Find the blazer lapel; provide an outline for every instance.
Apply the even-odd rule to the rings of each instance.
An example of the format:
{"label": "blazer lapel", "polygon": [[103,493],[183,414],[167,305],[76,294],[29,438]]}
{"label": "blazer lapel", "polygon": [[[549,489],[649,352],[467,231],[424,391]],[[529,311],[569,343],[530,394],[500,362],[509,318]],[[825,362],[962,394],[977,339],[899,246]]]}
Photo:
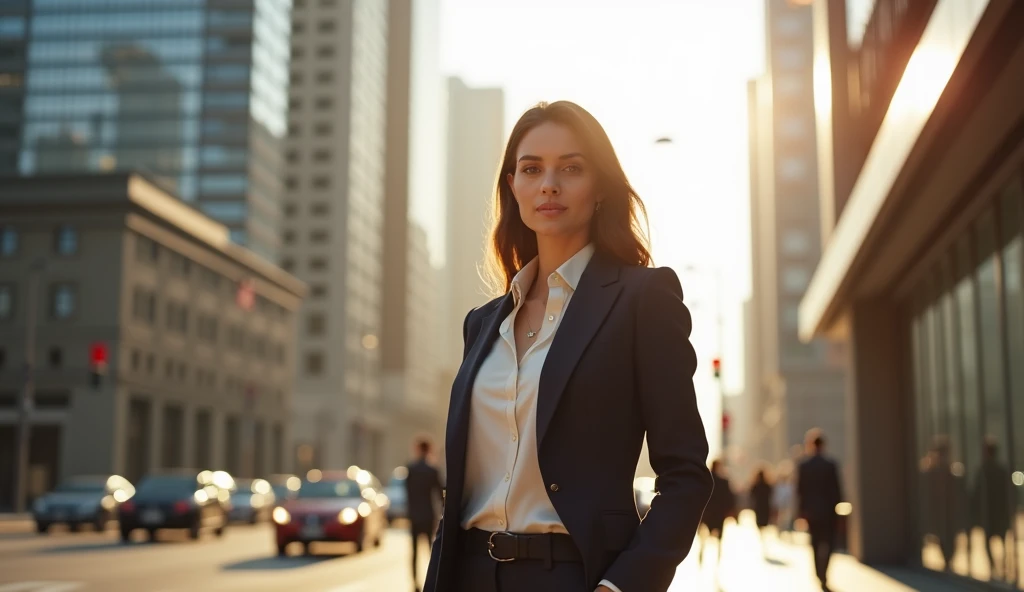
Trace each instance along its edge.
{"label": "blazer lapel", "polygon": [[483,320],[481,331],[476,335],[475,340],[453,384],[448,439],[446,443],[449,480],[449,486],[453,485],[452,476],[457,476],[457,482],[461,489],[461,478],[465,463],[469,424],[472,389],[481,366],[498,335],[498,329],[501,323],[510,313],[515,303],[510,293],[502,298],[494,311]]}
{"label": "blazer lapel", "polygon": [[621,291],[621,286],[618,282],[619,267],[596,252],[583,274],[556,333],[541,372],[537,408],[537,431],[538,449],[542,442],[568,381],[584,351],[604,321]]}

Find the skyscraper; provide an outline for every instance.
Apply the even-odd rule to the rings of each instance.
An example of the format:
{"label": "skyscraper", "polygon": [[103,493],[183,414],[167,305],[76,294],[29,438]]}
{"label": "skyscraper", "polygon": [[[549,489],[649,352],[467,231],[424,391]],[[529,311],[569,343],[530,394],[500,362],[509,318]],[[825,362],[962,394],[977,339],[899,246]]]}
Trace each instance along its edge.
{"label": "skyscraper", "polygon": [[453,377],[460,364],[463,348],[462,323],[469,310],[488,301],[487,287],[480,276],[485,259],[485,250],[496,177],[499,170],[505,136],[504,125],[504,94],[499,88],[471,88],[458,78],[450,78],[448,88],[448,197],[446,230],[447,242],[445,282],[446,326],[445,365]]}
{"label": "skyscraper", "polygon": [[830,451],[841,459],[844,454],[844,410],[845,380],[840,345],[821,339],[805,344],[798,337],[798,307],[821,254],[821,246],[812,73],[813,32],[811,7],[789,0],[766,0],[767,74],[750,84],[752,264],[753,268],[752,323],[750,333],[757,345],[748,355],[756,357],[751,369],[748,403],[757,410],[756,438],[747,454],[774,462],[786,459],[792,446],[802,443],[805,431],[819,426],[828,434]]}
{"label": "skyscraper", "polygon": [[4,29],[0,58],[0,77],[14,90],[0,95],[3,104],[13,108],[0,122],[4,129],[18,130],[17,141],[0,144],[0,169],[16,160],[19,173],[144,170],[173,193],[229,227],[231,238],[269,259],[277,258],[282,144],[286,130],[288,42],[291,0],[251,0],[229,4],[210,0],[27,0],[3,3],[0,28]]}

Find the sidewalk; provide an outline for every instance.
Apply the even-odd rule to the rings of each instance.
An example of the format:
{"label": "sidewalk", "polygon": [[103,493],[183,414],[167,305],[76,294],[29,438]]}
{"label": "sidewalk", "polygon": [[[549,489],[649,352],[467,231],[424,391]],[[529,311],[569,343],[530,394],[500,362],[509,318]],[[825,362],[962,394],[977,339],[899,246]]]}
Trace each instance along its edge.
{"label": "sidewalk", "polygon": [[[725,544],[717,571],[713,565],[718,542],[709,540],[703,568],[698,565],[699,543],[695,547],[687,559],[680,567],[669,592],[820,592],[820,587],[814,575],[813,561],[805,534],[798,534],[794,543],[780,541],[770,534],[767,546],[767,559],[763,556],[760,537],[749,513],[743,513],[740,525],[728,524],[724,537]],[[883,572],[864,565],[849,555],[836,554],[830,563],[829,586],[835,592],[963,592],[964,588],[949,583],[938,577],[908,569],[896,569]]]}

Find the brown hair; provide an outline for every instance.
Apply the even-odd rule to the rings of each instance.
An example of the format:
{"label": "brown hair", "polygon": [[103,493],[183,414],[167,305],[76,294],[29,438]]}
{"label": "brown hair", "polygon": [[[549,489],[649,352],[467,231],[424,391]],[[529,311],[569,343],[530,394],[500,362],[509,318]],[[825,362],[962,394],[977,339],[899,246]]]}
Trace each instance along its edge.
{"label": "brown hair", "polygon": [[625,265],[649,266],[651,262],[646,225],[646,208],[629,182],[605,131],[593,115],[578,105],[567,100],[551,103],[540,103],[523,114],[514,127],[509,137],[496,183],[494,217],[487,267],[488,279],[497,294],[507,292],[516,273],[538,254],[536,234],[522,221],[517,203],[507,179],[515,172],[517,147],[528,132],[543,123],[552,122],[568,127],[583,145],[587,156],[597,172],[596,190],[601,200],[601,209],[593,217],[591,224],[591,239],[598,251]]}

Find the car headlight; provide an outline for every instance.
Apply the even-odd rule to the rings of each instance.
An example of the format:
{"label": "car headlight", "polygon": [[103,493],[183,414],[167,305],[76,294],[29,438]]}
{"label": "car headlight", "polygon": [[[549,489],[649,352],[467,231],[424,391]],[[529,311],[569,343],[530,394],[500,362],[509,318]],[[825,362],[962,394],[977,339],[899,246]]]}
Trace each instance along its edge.
{"label": "car headlight", "polygon": [[288,511],[284,508],[279,506],[275,508],[272,513],[272,518],[275,523],[281,525],[286,525],[291,521],[291,517]]}
{"label": "car headlight", "polygon": [[344,525],[350,525],[356,522],[359,518],[359,514],[356,509],[352,508],[346,508],[339,513],[338,518],[339,522]]}

